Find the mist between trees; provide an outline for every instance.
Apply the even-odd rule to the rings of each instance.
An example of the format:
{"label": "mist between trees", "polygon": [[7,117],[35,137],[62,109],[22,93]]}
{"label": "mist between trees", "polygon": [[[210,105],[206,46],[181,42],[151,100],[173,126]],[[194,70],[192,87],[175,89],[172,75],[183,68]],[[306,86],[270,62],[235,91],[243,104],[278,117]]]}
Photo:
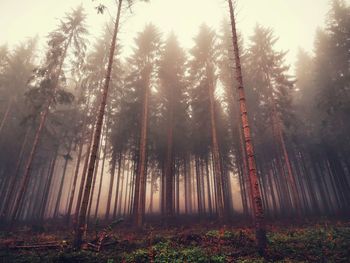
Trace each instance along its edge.
{"label": "mist between trees", "polygon": [[[120,217],[130,218],[139,226],[149,219],[159,218],[168,222],[184,217],[217,218],[224,220],[235,218],[251,218],[254,202],[249,174],[250,166],[241,123],[240,98],[236,90],[238,84],[234,74],[237,67],[232,46],[231,22],[223,20],[221,30],[215,31],[205,24],[198,28],[193,47],[188,50],[182,48],[175,33],[162,33],[154,24],[147,24],[141,32],[136,32],[132,55],[123,59],[123,48],[117,41],[115,53],[110,53],[113,23],[92,44],[87,41],[88,29],[85,24],[86,17],[83,8],[79,7],[64,16],[56,29],[48,34],[45,58],[39,63],[37,57],[42,52],[36,48],[37,39],[33,38],[14,47],[0,46],[0,201],[2,224],[52,221],[68,224],[77,224],[82,203],[85,199],[88,226],[98,219],[108,222]],[[313,54],[300,50],[293,75],[285,61],[286,52],[275,49],[278,38],[271,29],[257,24],[252,37],[244,40],[238,36],[242,70],[252,141],[254,145],[258,184],[266,219],[349,215],[350,199],[350,7],[343,1],[333,1],[326,22],[326,28],[317,32]],[[101,116],[100,105],[105,85],[106,69],[111,55],[113,60],[106,106]],[[97,117],[101,117],[100,136],[96,136]],[[90,161],[94,150],[97,145],[93,166]],[[90,189],[86,190],[86,182],[90,174]]]}

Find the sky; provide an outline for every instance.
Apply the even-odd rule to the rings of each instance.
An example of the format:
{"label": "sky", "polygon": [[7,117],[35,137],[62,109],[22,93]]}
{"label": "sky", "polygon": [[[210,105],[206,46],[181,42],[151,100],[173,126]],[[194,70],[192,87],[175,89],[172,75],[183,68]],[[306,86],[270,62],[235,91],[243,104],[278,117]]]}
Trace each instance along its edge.
{"label": "sky", "polygon": [[[257,23],[273,29],[279,40],[275,45],[278,50],[289,51],[287,57],[287,63],[293,65],[299,47],[312,52],[315,32],[318,27],[323,27],[326,15],[330,6],[330,0],[237,0],[237,28],[244,34],[245,43],[249,43],[249,37]],[[11,47],[37,34],[44,44],[46,34],[53,30],[64,13],[77,6],[83,4],[88,15],[87,25],[88,23],[92,42],[101,35],[104,24],[115,15],[116,6],[112,0],[25,0],[0,0],[0,45],[6,43]],[[123,48],[124,54],[128,54],[132,50],[133,42],[137,32],[141,31],[146,24],[151,22],[156,25],[166,34],[171,31],[175,32],[184,48],[190,48],[193,44],[193,38],[197,32],[200,24],[205,23],[214,28],[219,28],[224,18],[228,18],[228,8],[225,0],[151,0],[150,3],[136,3],[131,12],[124,12],[122,19],[122,25],[119,37]],[[98,2],[106,3],[109,11],[100,16],[94,8]]]}

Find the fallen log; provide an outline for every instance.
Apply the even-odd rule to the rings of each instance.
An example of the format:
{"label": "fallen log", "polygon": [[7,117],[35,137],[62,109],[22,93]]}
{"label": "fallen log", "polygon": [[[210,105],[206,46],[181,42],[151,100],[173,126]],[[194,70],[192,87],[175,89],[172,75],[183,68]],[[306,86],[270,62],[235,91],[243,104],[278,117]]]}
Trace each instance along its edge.
{"label": "fallen log", "polygon": [[7,248],[12,249],[36,249],[59,248],[63,248],[66,244],[66,242],[50,242],[46,243],[39,244],[27,245],[20,245],[10,246]]}

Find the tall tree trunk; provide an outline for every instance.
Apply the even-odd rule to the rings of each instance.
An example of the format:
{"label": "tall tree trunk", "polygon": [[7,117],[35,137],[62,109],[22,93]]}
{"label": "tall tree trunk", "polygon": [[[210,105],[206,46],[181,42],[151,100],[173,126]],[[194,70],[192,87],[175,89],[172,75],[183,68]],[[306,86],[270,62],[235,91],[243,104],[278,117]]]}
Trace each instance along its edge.
{"label": "tall tree trunk", "polygon": [[195,164],[196,180],[197,198],[197,211],[200,219],[203,211],[202,204],[202,197],[200,183],[201,179],[200,178],[201,176],[199,167],[200,165],[199,157],[197,156],[195,156]]}
{"label": "tall tree trunk", "polygon": [[90,134],[87,148],[86,149],[86,155],[84,163],[83,171],[82,172],[79,190],[76,204],[74,217],[73,221],[75,226],[77,226],[78,222],[79,212],[80,210],[82,197],[86,182],[87,171],[89,163],[89,158],[91,150],[92,143],[94,132],[94,127],[96,126],[93,126],[90,132]]}
{"label": "tall tree trunk", "polygon": [[57,147],[55,152],[53,156],[53,159],[51,163],[50,167],[48,171],[47,182],[45,186],[42,203],[41,205],[40,218],[42,221],[44,218],[48,201],[49,198],[49,194],[53,177],[55,169],[58,153],[59,146],[55,146]]}
{"label": "tall tree trunk", "polygon": [[98,210],[99,208],[100,198],[102,186],[104,170],[105,163],[107,152],[107,137],[109,126],[109,118],[107,117],[106,125],[105,138],[105,143],[103,153],[103,158],[101,170],[100,177],[99,187],[98,192],[96,204],[95,213],[95,221],[97,218]]}
{"label": "tall tree trunk", "polygon": [[99,166],[100,164],[100,158],[102,150],[102,147],[100,146],[97,154],[96,161],[96,165],[94,169],[94,171],[92,185],[90,194],[89,199],[87,213],[87,225],[89,225],[91,215],[91,211],[93,200],[93,199],[95,192],[96,181],[97,179]]}
{"label": "tall tree trunk", "polygon": [[173,215],[173,203],[174,205],[173,198],[173,173],[174,171],[173,158],[173,114],[174,116],[173,109],[173,99],[171,95],[169,99],[170,100],[169,111],[168,127],[167,132],[167,145],[166,158],[165,165],[166,187],[166,199],[165,203],[166,207],[166,217],[168,221]]}
{"label": "tall tree trunk", "polygon": [[130,184],[132,173],[132,167],[130,163],[130,161],[128,161],[128,168],[127,179],[125,187],[125,196],[123,208],[123,213],[120,213],[125,216],[127,213],[128,198],[129,195],[131,191],[130,186],[131,182]]}
{"label": "tall tree trunk", "polygon": [[72,144],[73,141],[71,140],[69,144],[69,145],[66,157],[65,158],[64,166],[61,179],[60,185],[56,202],[54,213],[54,214],[55,219],[58,215],[60,205],[61,201],[62,194],[64,183],[66,172],[70,155]]}
{"label": "tall tree trunk", "polygon": [[111,76],[113,62],[115,50],[117,34],[118,32],[120,16],[122,4],[122,0],[119,0],[117,13],[110,51],[108,64],[105,82],[100,107],[98,114],[95,133],[93,143],[93,145],[90,157],[89,168],[87,176],[87,180],[84,193],[82,205],[80,211],[77,230],[75,236],[75,247],[80,247],[82,242],[82,238],[85,227],[86,221],[86,216],[88,203],[91,189],[91,184],[95,166],[97,152],[99,147],[100,140],[103,121],[105,111],[105,107],[107,103],[108,92]]}
{"label": "tall tree trunk", "polygon": [[236,73],[236,77],[238,84],[238,95],[240,107],[241,118],[246,151],[248,160],[248,167],[251,187],[252,193],[252,198],[254,202],[254,215],[256,235],[259,251],[261,254],[265,253],[267,242],[264,218],[264,210],[262,205],[262,201],[260,193],[255,160],[254,151],[251,135],[249,124],[248,117],[245,94],[244,90],[240,57],[237,36],[236,25],[234,11],[233,7],[232,0],[228,0],[229,7],[230,11],[230,15],[232,35],[232,42],[234,51],[235,59]]}
{"label": "tall tree trunk", "polygon": [[211,64],[207,70],[208,72],[207,74],[210,80],[209,83],[209,89],[210,111],[211,134],[212,144],[212,149],[214,168],[214,175],[217,179],[217,196],[218,216],[220,220],[226,218],[227,207],[225,207],[224,189],[223,180],[223,173],[221,164],[220,157],[219,145],[217,137],[216,116],[215,109],[214,88],[213,69]]}
{"label": "tall tree trunk", "polygon": [[117,210],[119,198],[119,188],[120,184],[121,170],[122,160],[123,156],[121,151],[119,154],[118,161],[118,166],[117,179],[116,192],[114,206],[113,215],[113,219],[115,219],[117,215]]}
{"label": "tall tree trunk", "polygon": [[8,104],[4,115],[2,120],[0,124],[0,136],[2,132],[4,127],[9,115],[13,102],[13,98],[11,98]]}
{"label": "tall tree trunk", "polygon": [[189,211],[189,206],[188,189],[188,184],[189,186],[188,179],[189,178],[188,171],[188,167],[186,155],[183,159],[184,167],[184,200],[185,210],[185,214],[188,215]]}
{"label": "tall tree trunk", "polygon": [[293,199],[294,199],[295,207],[298,217],[301,218],[301,204],[295,180],[295,178],[290,161],[289,154],[288,154],[282,129],[281,124],[280,125],[278,118],[277,120],[276,106],[274,102],[273,101],[275,114],[276,121],[277,131],[279,139],[283,154],[285,163],[287,167],[288,180],[291,186]]}
{"label": "tall tree trunk", "polygon": [[81,160],[84,144],[84,139],[86,135],[87,125],[86,126],[87,116],[87,111],[89,103],[87,103],[85,112],[84,113],[84,117],[82,125],[82,131],[81,136],[82,136],[79,143],[79,147],[77,160],[74,172],[73,182],[70,195],[67,212],[66,219],[66,223],[69,224],[70,219],[74,200],[76,189],[77,182],[79,173]]}
{"label": "tall tree trunk", "polygon": [[[108,194],[107,205],[105,219],[107,221],[109,220],[110,212],[111,203],[113,190],[114,180],[115,171],[116,165],[116,158],[114,155],[112,158],[112,163],[110,173],[110,179],[109,190]],[[118,193],[116,189],[116,191],[116,196]]]}
{"label": "tall tree trunk", "polygon": [[144,217],[145,201],[146,188],[147,166],[147,146],[148,126],[149,104],[149,95],[150,89],[149,85],[150,81],[150,76],[152,69],[152,65],[147,65],[143,72],[145,81],[142,110],[141,129],[139,148],[139,159],[137,172],[138,180],[135,181],[139,184],[137,187],[138,191],[135,190],[135,205],[134,209],[135,213],[135,222],[137,227],[141,228],[143,224]]}
{"label": "tall tree trunk", "polygon": [[6,216],[10,214],[10,209],[12,201],[13,203],[13,198],[15,191],[15,187],[18,180],[18,176],[20,171],[21,165],[27,142],[29,134],[29,130],[28,128],[24,136],[18,158],[17,159],[15,171],[9,187],[7,196],[6,197],[4,202],[4,206],[2,212],[2,216]]}
{"label": "tall tree trunk", "polygon": [[125,176],[127,176],[129,172],[130,168],[129,170],[129,164],[128,166],[128,170],[125,174],[126,160],[126,158],[124,158],[122,164],[122,171],[123,169],[122,176],[121,186],[120,195],[119,206],[117,212],[118,215],[121,215],[121,208],[123,197],[123,191],[125,187],[124,186],[124,182]]}
{"label": "tall tree trunk", "polygon": [[211,194],[210,175],[209,164],[208,157],[206,157],[205,162],[206,171],[207,185],[207,191],[208,201],[209,215],[212,216],[212,201]]}

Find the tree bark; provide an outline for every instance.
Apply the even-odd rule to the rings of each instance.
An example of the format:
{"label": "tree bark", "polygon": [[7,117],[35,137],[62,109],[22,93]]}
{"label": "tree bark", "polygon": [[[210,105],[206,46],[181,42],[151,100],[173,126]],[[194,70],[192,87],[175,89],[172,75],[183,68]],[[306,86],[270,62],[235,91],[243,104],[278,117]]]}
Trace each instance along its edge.
{"label": "tree bark", "polygon": [[[112,195],[114,182],[114,178],[116,165],[116,157],[112,157],[112,163],[110,173],[110,179],[109,190],[108,194],[107,205],[105,219],[107,221],[109,220]],[[116,191],[116,196],[118,193],[116,189]]]}
{"label": "tree bark", "polygon": [[59,190],[56,202],[54,213],[54,217],[55,219],[58,215],[60,205],[64,182],[67,168],[69,159],[68,158],[70,155],[72,144],[73,141],[71,140],[69,144],[69,145],[66,158],[65,159],[63,171],[60,184]]}
{"label": "tree bark", "polygon": [[134,209],[136,218],[135,219],[136,226],[140,228],[142,227],[144,218],[145,202],[146,187],[147,167],[147,148],[148,126],[149,104],[149,95],[150,89],[149,84],[150,80],[150,76],[152,69],[152,65],[147,65],[144,71],[145,84],[144,88],[143,103],[142,109],[141,130],[140,140],[139,147],[139,159],[137,173],[139,185],[137,186],[138,191],[135,191],[135,205]]}
{"label": "tree bark", "polygon": [[235,59],[236,72],[236,77],[238,84],[238,95],[240,107],[241,119],[243,129],[243,133],[248,162],[248,167],[251,187],[252,193],[253,204],[256,235],[259,251],[263,255],[265,252],[267,242],[264,218],[264,213],[257,174],[254,152],[250,129],[249,124],[248,117],[245,94],[243,83],[242,71],[241,66],[237,35],[235,18],[232,0],[228,0],[230,15],[232,35],[232,42],[234,51]]}
{"label": "tree bark", "polygon": [[6,122],[9,116],[10,111],[13,103],[13,98],[11,98],[9,102],[4,115],[0,125],[0,136],[2,132]]}
{"label": "tree bark", "polygon": [[168,221],[173,215],[173,203],[174,205],[173,196],[173,173],[174,169],[173,164],[173,121],[174,117],[172,96],[170,96],[169,100],[169,117],[168,121],[167,140],[166,163],[165,167],[166,185],[166,202],[165,200],[166,208],[166,217]]}
{"label": "tree bark", "polygon": [[[66,219],[66,223],[69,224],[72,209],[76,190],[77,181],[79,173],[81,160],[84,144],[84,139],[86,134],[87,124],[86,126],[87,115],[86,117],[87,112],[84,113],[84,118],[82,126],[82,135],[79,145],[78,155],[76,165],[74,172],[73,182],[70,196],[68,206]],[[88,102],[86,106],[88,109]]]}
{"label": "tree bark", "polygon": [[3,216],[5,217],[10,214],[10,210],[11,204],[13,201],[13,199],[15,191],[15,187],[18,180],[18,175],[20,171],[22,161],[29,134],[29,129],[27,129],[26,133],[25,133],[21,148],[17,159],[15,171],[11,182],[9,188],[7,196],[5,199],[4,204],[2,215]]}
{"label": "tree bark", "polygon": [[57,148],[53,156],[53,159],[49,170],[48,173],[47,183],[45,187],[43,198],[41,206],[40,217],[41,220],[43,220],[45,215],[47,203],[48,203],[49,196],[49,192],[50,190],[53,177],[57,159],[58,153],[58,147],[59,149],[58,145]]}
{"label": "tree bark", "polygon": [[106,157],[107,153],[107,137],[109,126],[109,118],[107,118],[106,124],[105,139],[105,143],[103,153],[103,158],[101,170],[100,177],[100,179],[98,193],[96,204],[95,213],[95,220],[96,222],[99,207],[101,191],[102,187],[103,178],[105,162]]}
{"label": "tree bark", "polygon": [[227,216],[226,212],[224,193],[223,176],[220,158],[219,143],[218,144],[215,110],[214,88],[214,84],[213,73],[214,75],[212,64],[207,69],[207,76],[209,79],[208,88],[210,104],[210,117],[211,129],[212,149],[214,168],[214,175],[217,179],[217,200],[218,214],[219,220],[223,220]]}
{"label": "tree bark", "polygon": [[116,43],[117,36],[119,25],[120,16],[122,4],[123,0],[119,0],[117,13],[110,51],[105,83],[103,90],[101,102],[96,125],[96,129],[91,153],[90,158],[89,168],[87,176],[87,180],[84,193],[82,205],[80,211],[77,230],[75,237],[75,247],[80,247],[82,243],[82,238],[85,226],[86,220],[86,215],[87,209],[91,188],[91,184],[95,166],[97,152],[99,147],[100,140],[103,121],[107,99],[111,75]]}

